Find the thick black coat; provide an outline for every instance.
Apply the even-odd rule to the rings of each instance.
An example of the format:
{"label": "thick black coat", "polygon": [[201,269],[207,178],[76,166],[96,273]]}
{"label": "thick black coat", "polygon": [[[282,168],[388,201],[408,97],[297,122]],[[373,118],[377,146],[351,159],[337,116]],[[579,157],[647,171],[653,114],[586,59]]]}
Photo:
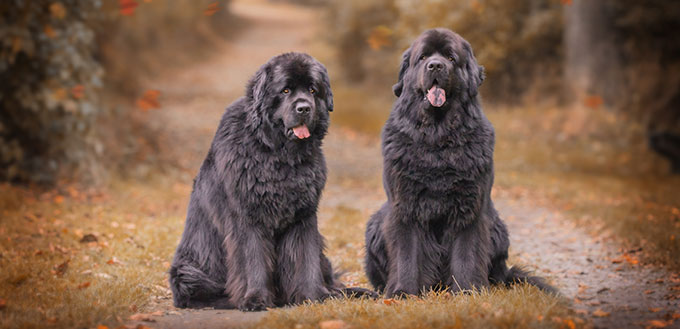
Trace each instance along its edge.
{"label": "thick black coat", "polygon": [[[490,282],[509,283],[520,280],[527,280],[547,290],[552,289],[537,278],[528,276],[519,269],[506,267],[509,243],[508,231],[495,210],[490,194],[494,178],[493,162],[494,130],[482,111],[478,95],[478,88],[484,79],[483,68],[478,65],[468,42],[448,29],[433,29],[423,33],[404,54],[398,82],[393,88],[397,99],[382,132],[382,151],[384,159],[383,182],[388,201],[370,218],[366,233],[366,270],[370,281],[377,290],[384,291],[386,295],[417,294],[423,290],[442,286],[457,290],[487,286]],[[440,108],[427,101],[428,90],[435,85],[445,91],[446,101]]]}
{"label": "thick black coat", "polygon": [[[176,307],[193,307],[238,308],[242,310],[261,310],[268,307],[321,299],[333,295],[339,295],[342,287],[334,278],[330,263],[324,254],[324,240],[318,230],[316,213],[320,196],[326,181],[326,163],[320,146],[326,133],[333,102],[328,75],[324,66],[306,54],[288,53],[273,58],[260,68],[248,84],[245,95],[226,109],[206,157],[195,180],[183,235],[170,270],[170,283]],[[293,129],[303,125],[309,130],[309,138],[299,138]]]}

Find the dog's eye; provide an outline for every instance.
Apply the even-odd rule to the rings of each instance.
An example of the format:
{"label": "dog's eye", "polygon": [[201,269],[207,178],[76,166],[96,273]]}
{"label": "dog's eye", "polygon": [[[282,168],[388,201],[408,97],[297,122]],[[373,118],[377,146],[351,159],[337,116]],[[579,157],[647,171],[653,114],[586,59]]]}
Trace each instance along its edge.
{"label": "dog's eye", "polygon": [[315,94],[316,92],[317,91],[313,88],[310,88],[309,91],[311,94]]}
{"label": "dog's eye", "polygon": [[427,57],[425,55],[421,55],[419,58],[419,60],[423,60]]}
{"label": "dog's eye", "polygon": [[282,93],[286,94],[290,93],[290,90],[287,88],[286,88],[282,90]]}
{"label": "dog's eye", "polygon": [[454,57],[453,56],[449,56],[448,59],[449,61],[453,62],[454,61]]}

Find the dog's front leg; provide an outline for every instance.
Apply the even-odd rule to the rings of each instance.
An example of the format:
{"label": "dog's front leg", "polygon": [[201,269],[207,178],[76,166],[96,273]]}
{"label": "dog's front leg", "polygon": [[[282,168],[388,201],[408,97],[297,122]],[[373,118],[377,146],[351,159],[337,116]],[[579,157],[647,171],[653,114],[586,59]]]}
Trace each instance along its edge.
{"label": "dog's front leg", "polygon": [[423,230],[417,223],[407,223],[396,214],[391,214],[389,220],[385,221],[383,228],[387,249],[389,261],[389,270],[387,284],[385,290],[386,297],[402,296],[407,294],[414,295],[418,294],[419,290],[419,261],[421,249],[419,239]]}
{"label": "dog's front leg", "polygon": [[261,311],[273,306],[273,288],[272,277],[274,265],[274,248],[273,237],[261,226],[242,222],[238,222],[231,229],[227,235],[225,242],[230,273],[228,277],[226,292],[230,297],[233,303],[242,311]]}
{"label": "dog's front leg", "polygon": [[462,230],[455,233],[450,245],[450,263],[448,264],[451,276],[445,283],[454,291],[468,290],[474,287],[480,288],[488,285],[489,254],[491,247],[491,242],[489,237],[487,219],[481,219],[472,223]]}
{"label": "dog's front leg", "polygon": [[316,215],[308,215],[298,221],[287,229],[280,238],[277,244],[278,260],[277,264],[278,268],[280,287],[282,294],[283,302],[287,304],[300,304],[306,300],[319,301],[331,295],[326,286],[321,265],[321,258],[323,250],[323,239],[318,230]]}

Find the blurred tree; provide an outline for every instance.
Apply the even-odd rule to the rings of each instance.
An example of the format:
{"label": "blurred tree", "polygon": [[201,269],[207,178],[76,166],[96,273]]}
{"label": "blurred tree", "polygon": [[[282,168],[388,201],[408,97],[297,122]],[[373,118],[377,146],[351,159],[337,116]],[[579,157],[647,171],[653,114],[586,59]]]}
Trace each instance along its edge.
{"label": "blurred tree", "polygon": [[565,38],[568,56],[566,63],[571,90],[576,99],[584,94],[600,95],[608,106],[626,115],[642,122],[647,129],[650,147],[669,159],[675,171],[680,172],[680,33],[680,1],[651,0],[642,2],[633,0],[574,0],[572,6],[567,6]]}
{"label": "blurred tree", "polygon": [[[383,67],[391,62],[384,58],[399,58],[395,53],[402,52],[425,28],[446,27],[460,34],[470,42],[480,63],[485,66],[488,78],[483,86],[485,98],[494,101],[515,102],[531,95],[558,95],[562,88],[562,6],[559,1],[547,0],[454,0],[450,1],[428,0],[423,1],[407,0],[382,0],[375,2],[354,0],[334,3],[331,7],[330,21],[333,40],[338,46],[338,57],[347,76],[354,81],[361,81],[366,74],[382,76]],[[391,38],[392,43],[383,48],[370,50],[367,43],[372,31],[383,25],[393,30]],[[391,79],[395,78],[398,65],[390,65]],[[371,65],[371,58],[377,58],[375,65]]]}
{"label": "blurred tree", "polygon": [[95,33],[85,23],[100,5],[99,1],[64,0],[58,1],[34,0],[11,0],[0,2],[0,15],[4,23],[0,26],[0,38],[2,42],[0,53],[0,144],[0,180],[29,181],[48,183],[54,180],[61,173],[77,171],[90,174],[97,170],[95,155],[102,152],[101,143],[96,137],[94,124],[97,115],[102,109],[99,103],[98,92],[102,85],[103,70],[94,57]]}

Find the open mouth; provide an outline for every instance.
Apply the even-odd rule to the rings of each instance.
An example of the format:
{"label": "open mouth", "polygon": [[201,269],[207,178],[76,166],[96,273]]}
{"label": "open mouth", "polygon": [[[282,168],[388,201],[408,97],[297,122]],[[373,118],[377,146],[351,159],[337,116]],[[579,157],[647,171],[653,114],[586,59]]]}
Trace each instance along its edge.
{"label": "open mouth", "polygon": [[431,88],[427,90],[426,97],[430,104],[435,107],[439,107],[443,106],[446,101],[446,95],[445,90],[438,85],[438,81],[434,78],[433,83]]}
{"label": "open mouth", "polygon": [[311,135],[308,128],[305,124],[301,124],[301,125],[291,128],[289,128],[289,134],[295,135],[298,139],[305,139],[310,137]]}

